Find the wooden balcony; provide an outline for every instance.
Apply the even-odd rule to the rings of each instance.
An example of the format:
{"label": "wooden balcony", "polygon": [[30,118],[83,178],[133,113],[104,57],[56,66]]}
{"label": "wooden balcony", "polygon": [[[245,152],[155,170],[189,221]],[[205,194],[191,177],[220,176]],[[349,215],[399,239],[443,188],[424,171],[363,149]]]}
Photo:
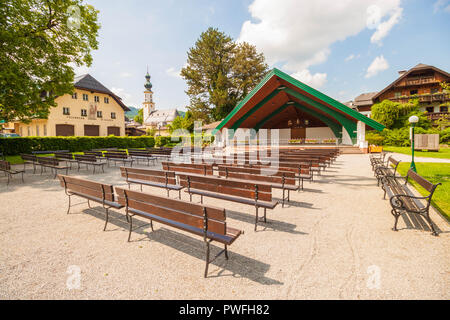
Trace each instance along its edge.
{"label": "wooden balcony", "polygon": [[435,121],[441,118],[448,117],[446,118],[450,118],[450,113],[448,112],[438,112],[434,113],[431,113],[427,114],[428,118],[432,121]]}
{"label": "wooden balcony", "polygon": [[402,103],[406,103],[411,99],[418,99],[420,103],[421,102],[443,102],[450,101],[450,95],[445,93],[438,93],[434,94],[426,94],[410,96],[404,96],[389,98],[389,100]]}
{"label": "wooden balcony", "polygon": [[406,79],[405,84],[405,86],[415,85],[419,85],[433,83],[437,82],[435,78],[433,77],[421,77],[419,78],[414,78]]}

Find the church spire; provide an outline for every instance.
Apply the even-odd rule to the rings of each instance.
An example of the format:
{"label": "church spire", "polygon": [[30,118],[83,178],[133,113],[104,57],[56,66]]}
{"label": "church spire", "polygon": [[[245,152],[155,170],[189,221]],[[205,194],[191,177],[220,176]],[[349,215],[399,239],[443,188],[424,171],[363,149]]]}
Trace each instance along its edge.
{"label": "church spire", "polygon": [[151,79],[148,69],[148,65],[147,67],[147,73],[145,77],[146,81],[146,84],[145,82],[144,86],[147,90],[151,91],[152,87],[152,85],[150,81],[150,77]]}

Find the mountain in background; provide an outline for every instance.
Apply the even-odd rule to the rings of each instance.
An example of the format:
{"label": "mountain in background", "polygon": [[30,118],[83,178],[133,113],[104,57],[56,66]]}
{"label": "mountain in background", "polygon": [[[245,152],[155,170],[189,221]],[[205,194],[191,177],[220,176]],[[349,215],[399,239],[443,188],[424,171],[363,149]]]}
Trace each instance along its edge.
{"label": "mountain in background", "polygon": [[127,107],[131,110],[125,113],[126,117],[127,117],[132,120],[137,114],[138,116],[138,110],[140,109],[130,106]]}

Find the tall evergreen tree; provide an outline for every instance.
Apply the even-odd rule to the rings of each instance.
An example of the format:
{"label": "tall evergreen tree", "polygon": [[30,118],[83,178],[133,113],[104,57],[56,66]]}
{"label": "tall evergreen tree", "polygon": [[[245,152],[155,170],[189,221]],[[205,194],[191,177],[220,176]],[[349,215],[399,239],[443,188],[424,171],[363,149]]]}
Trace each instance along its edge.
{"label": "tall evergreen tree", "polygon": [[188,87],[187,93],[191,101],[189,108],[195,120],[200,119],[207,122],[223,119],[248,92],[263,78],[267,71],[268,67],[262,54],[257,52],[255,47],[247,43],[236,44],[229,36],[215,28],[210,28],[201,34],[194,47],[188,51],[187,66],[181,70],[181,76],[187,81]]}

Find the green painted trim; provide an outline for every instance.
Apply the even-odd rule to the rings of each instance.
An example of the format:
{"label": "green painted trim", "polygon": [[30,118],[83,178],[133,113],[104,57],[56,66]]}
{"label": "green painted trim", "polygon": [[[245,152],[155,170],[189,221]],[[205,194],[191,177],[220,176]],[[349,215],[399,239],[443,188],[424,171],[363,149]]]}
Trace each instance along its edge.
{"label": "green painted trim", "polygon": [[222,120],[220,124],[212,131],[212,135],[214,135],[218,130],[222,129],[227,122],[249,101],[270,79],[275,73],[275,69],[271,69],[267,74],[261,82],[243,99],[228,115],[224,120]]}
{"label": "green painted trim", "polygon": [[376,130],[381,131],[385,128],[385,126],[372,119],[367,117],[359,112],[352,109],[332,98],[315,89],[310,87],[285,73],[275,68],[273,69],[275,75],[307,92],[312,95],[323,101],[344,112],[356,119],[365,123]]}
{"label": "green painted trim", "polygon": [[342,138],[342,127],[337,124],[329,118],[321,114],[314,110],[301,105],[296,103],[295,106],[306,113],[310,114],[310,115],[319,119],[327,125],[333,132],[336,138]]}
{"label": "green painted trim", "polygon": [[365,123],[371,127],[381,132],[386,127],[372,119],[367,117],[324,94],[306,85],[278,69],[275,68],[270,71],[260,83],[248,94],[212,132],[214,134],[225,126],[232,118],[269,80],[273,76],[277,76],[293,85],[323,101],[356,119]]}
{"label": "green painted trim", "polygon": [[280,107],[267,116],[259,122],[257,124],[255,127],[255,130],[258,131],[265,123],[276,115],[280,113],[285,110],[288,106],[291,106],[288,104],[284,104],[284,105]]}
{"label": "green painted trim", "polygon": [[349,119],[344,116],[338,112],[310,98],[299,93],[294,90],[289,88],[282,89],[288,94],[291,95],[300,100],[312,106],[317,109],[321,110],[336,119],[340,123],[341,123],[348,133],[351,138],[357,138],[357,133],[355,132],[357,128],[356,123]]}

